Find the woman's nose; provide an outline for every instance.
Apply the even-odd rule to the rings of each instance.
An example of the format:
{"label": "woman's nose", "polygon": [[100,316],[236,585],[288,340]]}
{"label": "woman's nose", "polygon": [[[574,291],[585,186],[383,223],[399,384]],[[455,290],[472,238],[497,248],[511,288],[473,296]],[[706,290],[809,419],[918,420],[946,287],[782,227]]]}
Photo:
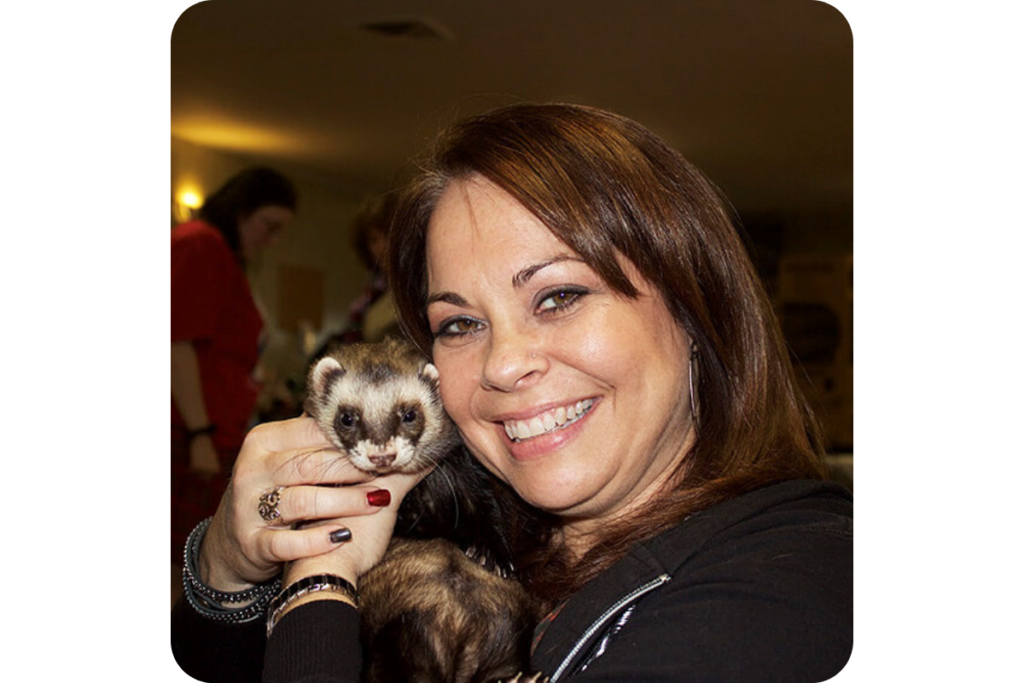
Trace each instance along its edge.
{"label": "woman's nose", "polygon": [[535,379],[544,373],[547,361],[538,344],[529,334],[519,331],[497,331],[493,329],[482,375],[482,384],[485,388],[506,392],[513,391],[525,381]]}

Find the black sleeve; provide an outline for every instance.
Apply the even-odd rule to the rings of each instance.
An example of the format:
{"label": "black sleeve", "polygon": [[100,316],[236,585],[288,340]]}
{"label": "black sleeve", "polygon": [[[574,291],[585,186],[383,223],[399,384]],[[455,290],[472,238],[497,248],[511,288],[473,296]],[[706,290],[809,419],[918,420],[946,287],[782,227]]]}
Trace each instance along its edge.
{"label": "black sleeve", "polygon": [[226,624],[209,619],[199,614],[181,597],[172,609],[171,622],[171,642],[173,655],[181,669],[195,679],[208,683],[252,683],[260,680],[264,657],[266,625],[263,619],[241,624]]}
{"label": "black sleeve", "polygon": [[263,678],[263,683],[358,683],[362,664],[362,655],[359,637],[360,620],[358,611],[349,604],[334,600],[318,600],[300,606],[287,613],[275,627],[267,645]]}
{"label": "black sleeve", "polygon": [[670,582],[639,601],[614,638],[607,640],[605,651],[571,679],[581,681],[718,681],[734,683],[749,681],[815,682],[830,679],[847,664],[852,648],[852,537],[832,527],[815,530],[805,527],[799,530],[762,529],[706,548],[678,571]]}
{"label": "black sleeve", "polygon": [[276,626],[268,643],[266,636],[266,622],[262,619],[243,624],[226,624],[205,618],[180,599],[173,608],[171,635],[173,653],[181,669],[195,679],[208,683],[255,683],[262,680],[268,683],[358,683],[362,662],[362,654],[359,639],[359,613],[354,607],[338,601],[315,601],[299,607],[286,614]]}

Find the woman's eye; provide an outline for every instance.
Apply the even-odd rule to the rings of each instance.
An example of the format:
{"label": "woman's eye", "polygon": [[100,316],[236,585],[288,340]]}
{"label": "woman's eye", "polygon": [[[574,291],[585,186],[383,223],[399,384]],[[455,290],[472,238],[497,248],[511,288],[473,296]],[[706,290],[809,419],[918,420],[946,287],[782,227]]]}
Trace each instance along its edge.
{"label": "woman's eye", "polygon": [[460,317],[445,321],[440,325],[435,337],[457,337],[466,335],[474,332],[481,328],[482,324],[478,321],[467,317]]}
{"label": "woman's eye", "polygon": [[540,311],[552,311],[563,310],[578,302],[586,292],[582,290],[574,289],[558,289],[543,296],[537,308]]}

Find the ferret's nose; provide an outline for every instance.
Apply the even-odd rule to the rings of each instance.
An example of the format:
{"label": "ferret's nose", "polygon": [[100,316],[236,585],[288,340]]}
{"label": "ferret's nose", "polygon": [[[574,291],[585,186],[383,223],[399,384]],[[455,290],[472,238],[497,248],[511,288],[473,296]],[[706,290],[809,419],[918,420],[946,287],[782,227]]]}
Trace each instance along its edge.
{"label": "ferret's nose", "polygon": [[369,456],[370,461],[378,468],[390,467],[396,458],[396,453],[391,452],[389,453],[378,454]]}

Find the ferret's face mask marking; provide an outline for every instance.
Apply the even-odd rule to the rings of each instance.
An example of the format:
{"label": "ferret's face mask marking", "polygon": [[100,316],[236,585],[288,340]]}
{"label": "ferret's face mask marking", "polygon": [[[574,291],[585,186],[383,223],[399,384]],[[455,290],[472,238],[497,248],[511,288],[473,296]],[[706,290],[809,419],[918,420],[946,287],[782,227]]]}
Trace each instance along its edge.
{"label": "ferret's face mask marking", "polygon": [[[416,472],[432,464],[442,453],[432,446],[437,442],[449,448],[454,429],[441,407],[437,392],[438,373],[432,364],[409,357],[408,346],[394,344],[344,349],[320,360],[310,374],[310,393],[307,409],[334,445],[345,452],[356,467],[368,472]],[[374,354],[362,353],[371,348]]]}
{"label": "ferret's face mask marking", "polygon": [[336,445],[348,452],[353,461],[360,469],[388,471],[395,469],[402,470],[414,460],[416,447],[426,427],[424,416],[419,404],[397,401],[393,406],[364,416],[362,408],[354,405],[339,405],[334,414],[332,434],[337,437]]}

